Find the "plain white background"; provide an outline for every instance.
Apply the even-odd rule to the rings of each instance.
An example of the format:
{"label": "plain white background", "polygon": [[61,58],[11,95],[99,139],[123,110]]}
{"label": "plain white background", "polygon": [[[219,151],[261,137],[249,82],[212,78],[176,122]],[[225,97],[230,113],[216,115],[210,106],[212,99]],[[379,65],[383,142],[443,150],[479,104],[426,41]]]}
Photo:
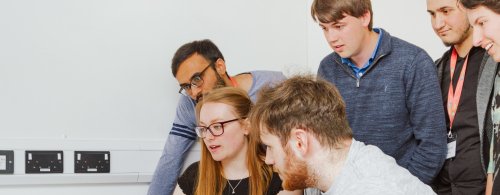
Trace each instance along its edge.
{"label": "plain white background", "polygon": [[[16,175],[0,175],[2,181],[15,179],[20,182],[14,185],[0,185],[0,194],[29,194],[36,190],[38,194],[144,194],[147,189],[147,179],[140,179],[141,172],[148,176],[153,171],[174,117],[178,95],[178,85],[170,70],[170,60],[178,47],[193,40],[209,38],[217,44],[225,57],[229,73],[234,74],[251,70],[281,70],[287,75],[299,73],[315,73],[321,59],[331,52],[323,37],[321,30],[310,16],[310,5],[312,1],[286,0],[259,0],[253,1],[213,0],[203,1],[187,0],[181,1],[146,0],[0,0],[0,149],[16,150]],[[137,173],[140,177],[135,181],[111,180],[105,184],[72,184],[31,185],[37,181],[58,181],[55,175],[42,175],[36,178],[24,176],[24,150],[64,150],[66,155],[71,156],[72,150],[114,150],[117,157],[112,167],[112,174]],[[424,1],[373,0],[374,26],[383,28],[393,35],[422,47],[436,60],[446,49],[432,31]],[[65,168],[65,176],[73,175],[70,168]]]}

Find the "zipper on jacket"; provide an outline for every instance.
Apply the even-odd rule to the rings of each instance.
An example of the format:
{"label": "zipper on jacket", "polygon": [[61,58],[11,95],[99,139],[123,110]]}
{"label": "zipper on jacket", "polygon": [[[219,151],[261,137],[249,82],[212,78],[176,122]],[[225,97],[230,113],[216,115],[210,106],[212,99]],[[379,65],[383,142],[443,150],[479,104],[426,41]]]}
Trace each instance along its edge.
{"label": "zipper on jacket", "polygon": [[375,64],[383,57],[387,54],[382,54],[374,60],[370,66],[363,75],[358,78],[359,77],[355,77],[356,79],[356,85],[358,89],[360,86],[360,81],[361,77],[362,77],[368,73],[370,69],[372,69]]}
{"label": "zipper on jacket", "polygon": [[[383,57],[387,55],[385,54],[380,54],[382,55],[378,56],[366,71],[364,75],[359,78],[352,74],[352,72],[350,68],[344,66],[340,66],[346,71],[347,71],[352,78],[356,79],[356,87],[359,88],[360,86],[360,81],[361,77],[362,77],[369,72],[369,70],[373,68],[373,66]],[[337,59],[333,59],[335,60],[337,64],[343,64],[337,60]]]}

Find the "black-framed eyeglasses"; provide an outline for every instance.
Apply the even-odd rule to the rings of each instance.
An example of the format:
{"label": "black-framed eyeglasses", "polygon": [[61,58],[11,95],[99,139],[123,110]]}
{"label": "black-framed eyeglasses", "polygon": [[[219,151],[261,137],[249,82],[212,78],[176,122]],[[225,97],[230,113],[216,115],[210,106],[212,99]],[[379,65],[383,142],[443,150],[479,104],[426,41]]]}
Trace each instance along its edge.
{"label": "black-framed eyeglasses", "polygon": [[201,138],[205,138],[206,137],[206,133],[209,132],[214,136],[216,137],[222,135],[224,132],[224,124],[236,121],[243,119],[245,119],[245,117],[241,117],[243,118],[237,118],[230,120],[220,122],[216,122],[211,124],[208,126],[199,126],[195,127],[195,129],[197,136]]}
{"label": "black-framed eyeglasses", "polygon": [[188,97],[191,92],[192,87],[200,87],[203,85],[203,81],[204,83],[202,76],[203,78],[204,73],[209,67],[213,65],[213,63],[211,63],[205,67],[201,72],[196,73],[191,77],[190,82],[190,83],[180,85],[179,93],[184,95]]}

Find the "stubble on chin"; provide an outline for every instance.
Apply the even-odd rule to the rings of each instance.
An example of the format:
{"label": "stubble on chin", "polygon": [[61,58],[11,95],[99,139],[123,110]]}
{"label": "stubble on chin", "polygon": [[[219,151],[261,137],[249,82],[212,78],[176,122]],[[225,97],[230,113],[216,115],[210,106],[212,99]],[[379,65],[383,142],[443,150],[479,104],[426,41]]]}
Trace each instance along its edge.
{"label": "stubble on chin", "polygon": [[465,41],[466,41],[467,37],[470,36],[471,27],[469,25],[469,27],[462,31],[458,38],[456,40],[452,40],[446,41],[447,40],[442,40],[443,44],[447,47],[450,47],[454,45],[460,44]]}
{"label": "stubble on chin", "polygon": [[285,161],[285,168],[282,173],[284,177],[283,176],[283,181],[282,185],[283,189],[290,191],[305,189],[314,185],[313,178],[309,174],[308,168],[306,162],[299,159],[293,154],[291,152],[289,149],[285,149],[286,156]]}
{"label": "stubble on chin", "polygon": [[[220,88],[225,87],[227,86],[223,79],[220,75],[216,74],[217,79],[215,85],[212,90]],[[202,101],[203,97],[205,94],[200,93],[196,98],[195,100],[197,103],[201,101]]]}

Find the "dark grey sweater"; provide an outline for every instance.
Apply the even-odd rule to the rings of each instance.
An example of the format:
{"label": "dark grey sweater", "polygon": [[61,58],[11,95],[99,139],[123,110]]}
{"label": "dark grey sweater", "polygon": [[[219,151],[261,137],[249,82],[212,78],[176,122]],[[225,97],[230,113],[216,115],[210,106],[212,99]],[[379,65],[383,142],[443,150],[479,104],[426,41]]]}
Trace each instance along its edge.
{"label": "dark grey sweater", "polygon": [[318,75],[337,86],[346,103],[346,110],[349,122],[354,134],[355,139],[378,147],[385,153],[395,158],[398,164],[407,169],[425,183],[429,185],[438,173],[445,159],[447,150],[444,112],[440,90],[435,67],[432,60],[425,51],[418,47],[395,37],[382,29],[383,33],[375,59],[373,63],[362,77],[357,79],[349,66],[341,63],[341,57],[334,52],[323,59],[318,70]]}

